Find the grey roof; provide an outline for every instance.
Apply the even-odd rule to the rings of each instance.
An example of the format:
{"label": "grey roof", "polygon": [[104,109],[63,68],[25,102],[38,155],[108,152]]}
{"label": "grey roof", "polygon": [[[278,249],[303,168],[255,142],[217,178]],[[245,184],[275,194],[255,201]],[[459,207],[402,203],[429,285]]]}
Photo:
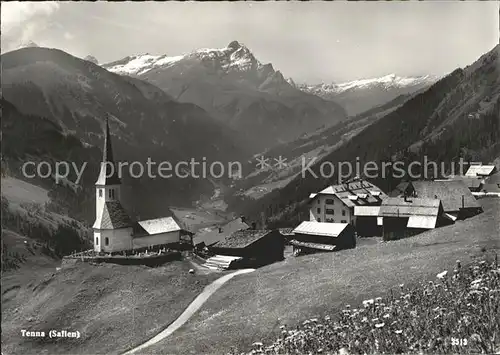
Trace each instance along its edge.
{"label": "grey roof", "polygon": [[104,204],[102,215],[100,217],[100,224],[98,223],[99,217],[96,221],[94,228],[101,229],[115,229],[131,227],[133,224],[132,220],[124,209],[119,201],[109,201]]}
{"label": "grey roof", "polygon": [[250,245],[272,232],[271,230],[242,230],[234,232],[230,235],[224,240],[218,242],[212,247],[221,248],[244,248]]}
{"label": "grey roof", "polygon": [[492,174],[496,169],[496,165],[471,165],[465,175],[468,176],[488,176]]}
{"label": "grey roof", "polygon": [[311,194],[309,198],[313,198],[319,195],[336,195],[347,207],[353,207],[357,205],[364,205],[377,204],[387,196],[380,188],[369,182],[360,178],[357,178],[342,184],[329,186],[316,194]]}
{"label": "grey roof", "polygon": [[198,230],[193,237],[193,242],[195,246],[203,242],[206,245],[211,245],[218,242],[223,240],[233,233],[240,230],[246,230],[251,227],[240,218],[237,218],[220,227],[221,233],[218,226],[212,226]]}
{"label": "grey roof", "polygon": [[385,217],[399,217],[422,216],[437,216],[439,212],[439,208],[441,203],[439,199],[413,198],[408,198],[406,202],[404,198],[396,197],[389,197],[383,201],[380,207],[380,216]]}
{"label": "grey roof", "polygon": [[354,209],[354,215],[357,216],[378,216],[380,212],[380,206],[355,206]]}
{"label": "grey roof", "polygon": [[150,235],[158,234],[176,231],[180,231],[181,229],[180,227],[172,217],[165,217],[161,218],[153,219],[148,220],[138,221],[138,224]]}
{"label": "grey roof", "polygon": [[448,212],[451,211],[459,211],[462,207],[462,195],[464,198],[464,208],[480,208],[479,204],[465,183],[459,180],[449,180],[445,181],[416,181],[412,182],[417,198],[426,198],[441,199],[444,211]]}
{"label": "grey roof", "polygon": [[304,221],[292,231],[296,234],[301,234],[316,235],[330,237],[338,237],[344,230],[349,224],[345,223],[337,223],[321,222],[309,221]]}

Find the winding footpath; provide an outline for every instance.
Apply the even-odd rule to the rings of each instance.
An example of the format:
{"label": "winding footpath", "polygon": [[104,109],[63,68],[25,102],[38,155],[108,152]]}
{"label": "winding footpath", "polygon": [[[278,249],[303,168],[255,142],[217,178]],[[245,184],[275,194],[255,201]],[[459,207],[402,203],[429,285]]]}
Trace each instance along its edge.
{"label": "winding footpath", "polygon": [[221,277],[205,287],[205,288],[175,321],[169,325],[169,326],[154,337],[142,344],[124,353],[123,355],[127,355],[136,353],[154,344],[155,344],[169,336],[188,321],[208,299],[215,292],[224,284],[235,276],[255,271],[255,269],[242,269]]}

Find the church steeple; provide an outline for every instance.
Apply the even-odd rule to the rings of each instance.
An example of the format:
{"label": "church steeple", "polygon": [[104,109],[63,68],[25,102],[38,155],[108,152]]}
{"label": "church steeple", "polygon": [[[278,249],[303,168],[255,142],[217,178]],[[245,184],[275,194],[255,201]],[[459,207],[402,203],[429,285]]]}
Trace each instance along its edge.
{"label": "church steeple", "polygon": [[121,184],[121,180],[120,180],[117,167],[114,160],[112,146],[111,137],[109,127],[108,119],[106,116],[105,123],[104,143],[103,152],[103,157],[100,172],[96,185],[102,186],[113,185],[117,185]]}

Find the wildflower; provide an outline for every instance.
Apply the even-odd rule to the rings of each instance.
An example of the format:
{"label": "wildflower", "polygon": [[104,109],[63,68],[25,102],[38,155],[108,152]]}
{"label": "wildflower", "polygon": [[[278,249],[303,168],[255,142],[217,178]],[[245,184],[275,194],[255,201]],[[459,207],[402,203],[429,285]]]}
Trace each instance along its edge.
{"label": "wildflower", "polygon": [[328,321],[329,319],[330,321],[330,315],[329,317],[328,315],[323,318]]}
{"label": "wildflower", "polygon": [[285,329],[285,325],[281,325],[280,328],[281,329]]}
{"label": "wildflower", "polygon": [[376,329],[377,328],[380,328],[384,326],[386,324],[383,322],[381,323],[375,324]]}
{"label": "wildflower", "polygon": [[372,319],[372,322],[376,322],[380,319],[379,318],[376,318]]}
{"label": "wildflower", "polygon": [[255,346],[260,347],[264,346],[263,345],[263,343],[261,342],[255,342],[251,345]]}
{"label": "wildflower", "polygon": [[375,300],[378,302],[379,302],[383,299],[381,297],[377,297]]}
{"label": "wildflower", "polygon": [[438,274],[437,275],[436,277],[440,279],[444,279],[448,272],[449,271],[444,270],[446,271],[444,271]]}
{"label": "wildflower", "polygon": [[474,285],[482,282],[482,279],[477,279],[473,281],[472,280],[471,285]]}
{"label": "wildflower", "polygon": [[363,317],[362,322],[368,322],[368,318],[367,317]]}
{"label": "wildflower", "polygon": [[365,300],[363,301],[363,305],[366,305],[364,306],[371,304],[375,303],[374,302],[374,300],[372,299],[367,299],[369,300]]}
{"label": "wildflower", "polygon": [[386,319],[391,317],[390,316],[389,314],[388,314],[386,314],[382,317]]}
{"label": "wildflower", "polygon": [[401,330],[395,330],[394,332],[397,334],[402,334],[403,331]]}
{"label": "wildflower", "polygon": [[401,284],[399,285],[401,289],[404,287],[404,284]]}
{"label": "wildflower", "polygon": [[344,307],[347,309],[351,308],[350,307],[350,305],[348,304]]}

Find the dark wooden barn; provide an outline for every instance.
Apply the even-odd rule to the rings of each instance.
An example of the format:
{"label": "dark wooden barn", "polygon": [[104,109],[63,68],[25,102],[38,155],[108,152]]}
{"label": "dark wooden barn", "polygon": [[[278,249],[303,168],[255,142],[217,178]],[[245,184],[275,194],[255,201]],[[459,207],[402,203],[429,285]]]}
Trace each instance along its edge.
{"label": "dark wooden barn", "polygon": [[284,260],[284,239],[278,230],[256,230],[250,229],[237,231],[233,233],[225,239],[209,247],[210,251],[218,255],[237,257],[243,258],[234,264],[235,267],[257,267],[279,261]]}
{"label": "dark wooden barn", "polygon": [[378,218],[380,210],[380,206],[356,206],[354,209],[354,214],[356,218],[356,223],[355,227],[357,236],[361,237],[365,237],[382,236],[382,227],[378,223]]}
{"label": "dark wooden barn", "polygon": [[355,228],[350,224],[346,223],[334,223],[324,222],[306,221],[301,223],[298,227],[294,229],[294,238],[290,242],[293,246],[295,255],[320,251],[335,251],[350,248],[354,248],[356,245]]}
{"label": "dark wooden barn", "polygon": [[440,199],[445,213],[459,219],[469,218],[482,212],[482,208],[465,183],[459,180],[442,180],[438,181],[415,181],[411,183],[414,191],[413,197],[428,199]]}
{"label": "dark wooden barn", "polygon": [[380,208],[379,219],[379,223],[382,227],[384,240],[394,240],[412,236],[434,228],[453,223],[453,221],[444,214],[443,207],[440,200],[408,197],[409,198],[399,197],[392,197],[384,200]]}

